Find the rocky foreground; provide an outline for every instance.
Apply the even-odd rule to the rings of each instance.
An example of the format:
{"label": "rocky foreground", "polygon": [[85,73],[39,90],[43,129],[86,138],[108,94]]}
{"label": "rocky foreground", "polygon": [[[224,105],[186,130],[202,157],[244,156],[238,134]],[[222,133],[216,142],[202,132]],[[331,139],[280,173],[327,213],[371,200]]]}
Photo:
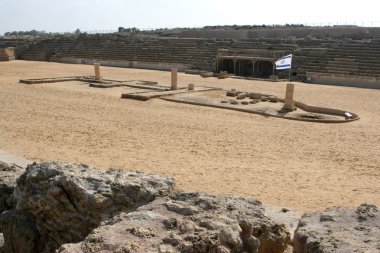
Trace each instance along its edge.
{"label": "rocky foreground", "polygon": [[0,252],[18,253],[39,252],[114,252],[125,253],[144,252],[225,253],[229,252],[268,253],[294,252],[298,253],[321,252],[380,252],[380,216],[376,206],[365,204],[356,209],[333,207],[323,212],[306,213],[302,217],[294,234],[288,225],[278,221],[272,213],[266,212],[260,201],[229,196],[214,196],[198,192],[188,193],[175,191],[173,178],[116,169],[102,170],[83,165],[52,163],[30,164],[26,169],[13,165],[0,163],[0,230],[4,237],[4,243]]}

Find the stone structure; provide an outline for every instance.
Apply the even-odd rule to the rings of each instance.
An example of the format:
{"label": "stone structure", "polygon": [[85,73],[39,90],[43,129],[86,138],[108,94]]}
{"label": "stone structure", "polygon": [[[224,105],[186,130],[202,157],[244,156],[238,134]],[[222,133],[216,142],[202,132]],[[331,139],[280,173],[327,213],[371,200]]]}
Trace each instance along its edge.
{"label": "stone structure", "polygon": [[294,96],[294,84],[292,83],[287,83],[286,89],[285,100],[283,108],[284,109],[288,111],[292,111],[296,110],[295,102],[293,98]]}
{"label": "stone structure", "polygon": [[6,48],[0,48],[0,61],[10,61],[15,60],[15,52],[13,47],[8,47]]}
{"label": "stone structure", "polygon": [[[366,33],[364,28],[360,34],[353,33],[345,35],[344,40],[329,33],[315,38],[312,34],[299,38],[279,36],[269,37],[254,36],[247,39],[233,39],[226,36],[222,39],[214,38],[181,38],[138,36],[131,36],[123,34],[103,35],[92,35],[77,37],[53,38],[33,42],[19,54],[21,59],[50,61],[68,63],[91,64],[98,62],[102,65],[111,66],[169,70],[174,67],[181,71],[189,69],[208,71],[213,71],[225,69],[229,72],[241,75],[269,78],[273,73],[273,62],[280,52],[287,54],[293,53],[293,78],[314,82],[376,88],[380,88],[380,69],[376,66],[380,65],[380,58],[372,56],[380,52],[380,35]],[[281,79],[288,77],[288,71],[277,71],[276,75]],[[227,49],[227,55],[222,56],[217,51]],[[296,28],[294,32],[299,32],[303,29]],[[236,54],[228,55],[232,52],[239,52]],[[245,52],[251,52],[248,56]]]}
{"label": "stone structure", "polygon": [[295,232],[294,241],[294,253],[328,253],[333,252],[337,253],[354,252],[358,252],[375,253],[380,252],[380,212],[375,205],[364,204],[356,208],[343,208],[339,207],[329,208],[322,212],[315,212],[307,213],[303,215]]}
{"label": "stone structure", "polygon": [[[290,233],[286,231],[285,226],[277,224],[265,216],[261,203],[257,201],[228,196],[213,196],[194,192],[192,193],[179,193],[165,199],[161,198],[128,214],[123,213],[114,219],[109,226],[96,229],[82,242],[78,244],[65,245],[58,251],[62,253],[77,252],[92,252],[95,248],[103,252],[129,252],[132,248],[138,252],[171,252],[175,253],[186,252],[202,253],[217,252],[237,252],[275,253],[284,252],[290,244]],[[99,241],[103,243],[93,243]]]}
{"label": "stone structure", "polygon": [[171,71],[171,90],[176,90],[178,89],[177,84],[177,70],[176,68],[172,68]]}
{"label": "stone structure", "polygon": [[9,209],[12,207],[14,201],[13,196],[12,194],[16,185],[16,180],[23,172],[24,174],[25,169],[19,166],[14,164],[10,164],[0,161],[0,213]]}
{"label": "stone structure", "polygon": [[[101,252],[110,253],[116,252],[189,253],[244,253],[248,252],[261,253],[307,253],[380,252],[380,215],[376,205],[364,204],[355,209],[338,207],[329,208],[322,212],[311,212],[303,215],[295,231],[293,227],[301,215],[294,213],[288,215],[288,209],[272,208],[265,210],[260,201],[226,195],[216,196],[195,192],[186,193],[173,191],[174,181],[170,178],[117,169],[102,170],[83,165],[52,163],[30,164],[26,169],[5,163],[0,163],[1,184],[0,195],[2,212],[0,216],[0,231],[4,236],[4,245],[0,245],[0,252],[11,253],[48,253],[52,252],[69,253]],[[291,236],[294,230],[293,243]]]}
{"label": "stone structure", "polygon": [[19,177],[13,193],[14,199],[14,208],[2,213],[0,217],[0,229],[4,236],[5,242],[3,252],[52,252],[63,243],[78,242],[82,240],[103,221],[121,211],[132,210],[172,191],[174,186],[174,179],[116,169],[102,170],[89,167],[85,165],[75,165],[55,163],[31,164],[26,168],[26,172]]}
{"label": "stone structure", "polygon": [[95,71],[95,79],[96,81],[100,81],[101,80],[100,69],[100,65],[99,63],[95,63],[94,65]]}
{"label": "stone structure", "polygon": [[216,72],[225,71],[237,75],[254,77],[259,78],[268,78],[275,75],[276,71],[274,66],[276,60],[286,53],[283,51],[269,50],[265,50],[243,49],[238,50],[220,49],[217,54],[216,59]]}

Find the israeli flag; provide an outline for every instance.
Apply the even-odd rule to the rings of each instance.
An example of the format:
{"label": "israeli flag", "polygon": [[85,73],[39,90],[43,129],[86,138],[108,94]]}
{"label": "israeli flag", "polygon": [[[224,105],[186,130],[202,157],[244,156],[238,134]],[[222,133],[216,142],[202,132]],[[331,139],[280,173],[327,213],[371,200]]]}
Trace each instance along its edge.
{"label": "israeli flag", "polygon": [[276,70],[289,69],[291,68],[292,62],[292,54],[286,56],[284,56],[280,58],[275,62],[276,68]]}

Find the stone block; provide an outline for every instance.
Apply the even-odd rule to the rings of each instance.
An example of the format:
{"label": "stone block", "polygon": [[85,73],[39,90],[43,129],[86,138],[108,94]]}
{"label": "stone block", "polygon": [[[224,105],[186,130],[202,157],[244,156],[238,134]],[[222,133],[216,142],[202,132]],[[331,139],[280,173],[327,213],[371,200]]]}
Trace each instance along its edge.
{"label": "stone block", "polygon": [[258,93],[250,93],[250,98],[253,99],[261,99],[262,98],[262,94]]}

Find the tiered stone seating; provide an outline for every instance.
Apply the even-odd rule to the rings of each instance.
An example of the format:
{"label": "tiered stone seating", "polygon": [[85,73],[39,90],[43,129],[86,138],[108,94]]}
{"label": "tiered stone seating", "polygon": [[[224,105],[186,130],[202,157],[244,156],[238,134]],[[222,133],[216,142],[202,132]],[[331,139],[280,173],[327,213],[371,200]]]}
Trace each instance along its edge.
{"label": "tiered stone seating", "polygon": [[20,46],[18,45],[22,45],[26,43],[26,40],[24,39],[12,39],[4,38],[0,38],[0,48],[15,47]]}
{"label": "tiered stone seating", "polygon": [[380,56],[380,43],[376,40],[372,40],[370,41],[333,41],[321,43],[320,48],[303,48],[300,53],[296,52],[295,55],[295,59],[298,59],[298,65],[303,67],[306,71],[323,73],[360,76],[380,76],[379,60],[378,56]]}
{"label": "tiered stone seating", "polygon": [[298,38],[283,39],[279,38],[259,38],[239,40],[223,39],[209,39],[150,37],[136,36],[94,35],[96,36],[68,37],[43,40],[32,44],[28,51],[20,57],[25,60],[62,61],[66,58],[83,60],[88,59],[108,61],[134,61],[160,64],[164,63],[185,65],[192,69],[215,70],[215,59],[218,49],[224,48],[229,49],[256,49],[280,51],[294,54],[294,70],[298,69],[308,72],[322,73],[336,75],[369,76],[380,77],[380,39],[357,40],[347,39],[342,40],[329,38],[322,39]]}

